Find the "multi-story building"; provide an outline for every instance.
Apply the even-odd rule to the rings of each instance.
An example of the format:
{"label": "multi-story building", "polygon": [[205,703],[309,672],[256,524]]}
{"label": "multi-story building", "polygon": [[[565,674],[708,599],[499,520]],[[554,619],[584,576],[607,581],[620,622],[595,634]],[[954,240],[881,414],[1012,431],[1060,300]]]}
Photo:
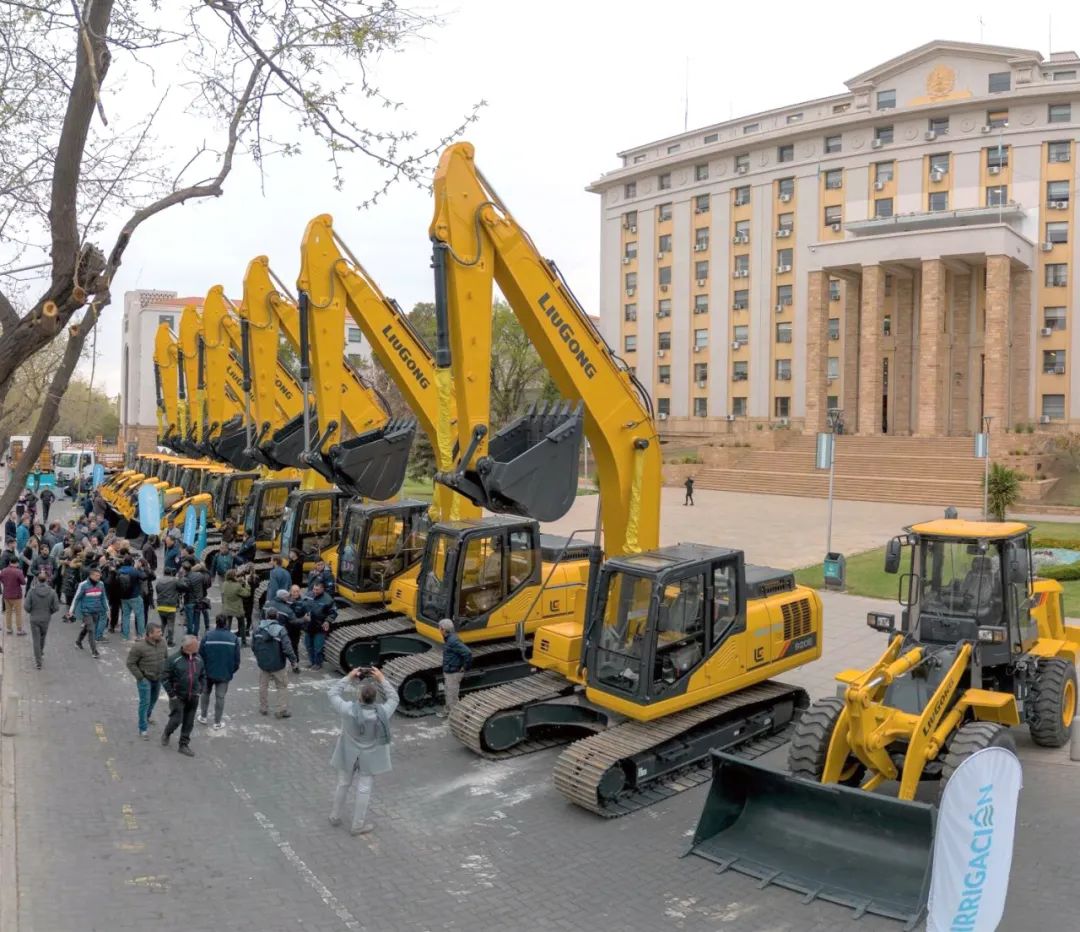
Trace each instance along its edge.
{"label": "multi-story building", "polygon": [[[139,442],[141,449],[151,449],[155,442],[157,429],[155,385],[153,367],[153,360],[156,332],[161,323],[167,323],[175,334],[178,330],[180,314],[185,306],[193,304],[201,311],[204,297],[178,297],[176,291],[138,290],[125,293],[124,301],[120,404],[121,435],[126,442]],[[346,354],[351,358],[360,358],[362,335],[360,329],[348,321],[345,334]]]}
{"label": "multi-story building", "polygon": [[846,93],[732,120],[620,152],[622,165],[589,186],[602,199],[601,316],[605,334],[649,389],[668,428],[719,429],[723,420],[822,429],[829,409],[842,409],[846,429],[864,434],[966,434],[991,417],[991,428],[1080,419],[1080,326],[1072,322],[1079,239],[1073,227],[1080,100],[1080,60],[1074,52],[1043,55],[1031,50],[935,41],[848,80]]}

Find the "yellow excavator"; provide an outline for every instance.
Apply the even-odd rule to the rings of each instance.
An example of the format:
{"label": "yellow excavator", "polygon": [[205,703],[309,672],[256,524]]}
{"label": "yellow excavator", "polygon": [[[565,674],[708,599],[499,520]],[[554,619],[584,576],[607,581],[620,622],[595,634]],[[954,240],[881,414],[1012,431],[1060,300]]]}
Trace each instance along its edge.
{"label": "yellow excavator", "polygon": [[[555,784],[574,803],[606,816],[621,815],[707,779],[711,747],[773,747],[808,698],[802,689],[770,680],[772,676],[818,658],[821,647],[821,603],[816,593],[796,585],[790,572],[746,565],[741,550],[690,543],[658,548],[661,455],[649,396],[591,323],[553,263],[545,259],[477,169],[471,144],[458,144],[444,152],[435,175],[435,218],[430,229],[435,249],[437,317],[446,336],[461,410],[461,392],[479,393],[478,381],[457,367],[455,353],[489,338],[493,287],[497,283],[562,394],[583,406],[585,432],[598,465],[600,514],[607,560],[590,547],[586,591],[550,585],[537,548],[510,552],[503,577],[490,583],[513,599],[514,566],[528,566],[541,594],[517,605],[518,646],[537,674],[465,696],[450,714],[451,730],[468,747],[488,757],[509,756],[577,738],[556,761]],[[454,469],[436,478],[489,509],[513,513],[482,450],[487,424],[480,418],[464,427],[469,434]],[[418,628],[434,637],[437,618],[450,617],[468,633],[470,619],[459,604],[439,600],[442,580],[469,579],[468,554],[456,548],[441,574],[421,581]],[[535,519],[502,517],[508,535],[537,528]],[[554,619],[542,606],[571,595],[571,611]],[[433,528],[424,563],[442,568],[433,557],[443,544]],[[543,435],[544,442],[556,448],[564,442],[558,428]],[[484,411],[483,403],[471,402],[470,413]],[[577,460],[568,464],[576,485]]]}
{"label": "yellow excavator", "polygon": [[1025,725],[1034,744],[1058,749],[1068,743],[1076,710],[1076,664],[1080,648],[1080,627],[1065,625],[1062,587],[1057,581],[1037,578],[1032,567],[1031,526],[1018,522],[979,522],[948,517],[913,525],[886,546],[885,572],[898,573],[906,550],[908,570],[898,580],[902,611],[899,627],[893,613],[869,612],[868,625],[888,636],[888,646],[872,667],[839,672],[837,696],[814,701],[796,726],[788,752],[789,775],[717,754],[712,785],[690,852],[735,870],[820,898],[915,924],[926,904],[929,886],[934,828],[934,805],[915,800],[921,781],[937,781],[937,798],[956,769],[974,753],[989,746],[1016,750],[1011,728]]}

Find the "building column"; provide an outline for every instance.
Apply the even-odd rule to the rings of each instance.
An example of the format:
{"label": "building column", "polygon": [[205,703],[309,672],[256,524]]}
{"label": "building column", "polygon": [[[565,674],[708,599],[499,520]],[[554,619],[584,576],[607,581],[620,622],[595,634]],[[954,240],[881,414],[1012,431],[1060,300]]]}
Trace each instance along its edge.
{"label": "building column", "polygon": [[841,362],[843,382],[843,394],[839,401],[844,414],[846,429],[850,432],[856,432],[858,425],[859,332],[860,284],[858,280],[847,278],[842,283],[842,306],[841,323],[842,335]]}
{"label": "building column", "polygon": [[944,329],[947,318],[946,291],[946,268],[940,258],[922,261],[919,340],[918,352],[920,381],[918,405],[917,432],[921,435],[935,436],[943,433],[943,370],[942,361],[944,342]]}
{"label": "building column", "polygon": [[987,274],[984,349],[985,359],[984,406],[984,416],[993,418],[991,425],[992,431],[1003,431],[1009,424],[1009,316],[1012,292],[1010,258],[1002,255],[987,256]]}
{"label": "building column", "polygon": [[1012,272],[1012,303],[1011,402],[1011,415],[1010,426],[1033,420],[1029,399],[1031,379],[1030,351],[1031,335],[1033,324],[1031,317],[1032,272],[1028,268]]}
{"label": "building column", "polygon": [[882,425],[882,359],[881,346],[883,319],[885,273],[879,265],[864,266],[862,273],[862,285],[859,344],[858,419],[857,433],[861,435],[881,434]]}
{"label": "building column", "polygon": [[951,337],[949,365],[945,375],[951,385],[951,399],[949,417],[944,430],[951,435],[959,435],[969,432],[968,415],[970,384],[969,362],[971,353],[970,316],[971,304],[972,275],[956,274],[954,278]]}
{"label": "building column", "polygon": [[824,271],[811,271],[808,277],[807,312],[805,432],[819,432],[825,429],[827,421],[827,400],[826,361],[829,351],[827,328],[829,311],[828,276]]}
{"label": "building column", "polygon": [[893,322],[896,349],[894,371],[889,374],[893,389],[890,401],[890,434],[911,434],[911,369],[914,304],[914,282],[912,276],[894,278],[896,291],[896,304]]}

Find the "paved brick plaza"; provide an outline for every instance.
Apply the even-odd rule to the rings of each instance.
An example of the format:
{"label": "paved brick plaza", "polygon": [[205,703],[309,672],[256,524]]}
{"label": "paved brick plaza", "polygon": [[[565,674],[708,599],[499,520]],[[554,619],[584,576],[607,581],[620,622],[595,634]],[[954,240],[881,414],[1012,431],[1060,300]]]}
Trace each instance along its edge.
{"label": "paved brick plaza", "polygon": [[[782,930],[899,929],[900,925],[869,917],[854,922],[847,911],[827,904],[801,905],[798,896],[734,875],[718,876],[704,860],[680,859],[707,792],[705,786],[620,820],[605,822],[566,804],[549,783],[555,750],[504,762],[479,761],[457,745],[436,719],[395,721],[394,773],[376,782],[374,835],[359,840],[325,822],[334,777],[326,766],[337,726],[324,695],[331,678],[305,673],[289,696],[294,717],[282,722],[257,715],[255,666],[249,652],[229,695],[223,734],[196,725],[192,761],[160,746],[137,739],[134,690],[115,637],[98,664],[72,646],[74,626],[53,622],[43,672],[34,671],[28,638],[6,640],[4,695],[17,694],[14,739],[4,739],[7,763],[13,751],[18,854],[19,932],[78,930],[310,930],[561,929]],[[1019,735],[1026,779],[1005,929],[1075,930],[1073,846],[1080,823],[1080,764],[1069,764],[1066,752],[1035,749]],[[833,671],[874,657],[883,643],[863,622],[870,600],[826,595],[826,657],[791,676],[817,695],[831,693]]]}

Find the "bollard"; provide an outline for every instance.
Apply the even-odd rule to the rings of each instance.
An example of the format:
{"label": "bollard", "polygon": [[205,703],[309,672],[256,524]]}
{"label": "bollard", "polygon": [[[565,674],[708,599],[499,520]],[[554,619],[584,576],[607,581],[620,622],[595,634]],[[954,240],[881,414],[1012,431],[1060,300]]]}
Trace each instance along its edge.
{"label": "bollard", "polygon": [[1070,760],[1076,762],[1080,762],[1080,715],[1073,719],[1070,744]]}

